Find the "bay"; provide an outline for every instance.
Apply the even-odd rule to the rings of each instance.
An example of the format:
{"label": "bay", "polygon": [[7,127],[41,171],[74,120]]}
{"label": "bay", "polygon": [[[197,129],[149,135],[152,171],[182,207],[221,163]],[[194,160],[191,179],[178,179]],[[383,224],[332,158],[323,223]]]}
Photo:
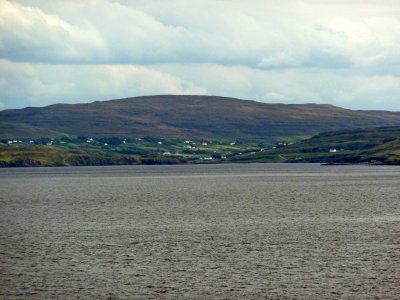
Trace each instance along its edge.
{"label": "bay", "polygon": [[315,164],[224,164],[219,165],[130,166],[7,169],[0,169],[0,297],[6,299],[66,299],[77,298],[106,299],[382,299],[398,299],[400,290],[400,166],[322,166]]}

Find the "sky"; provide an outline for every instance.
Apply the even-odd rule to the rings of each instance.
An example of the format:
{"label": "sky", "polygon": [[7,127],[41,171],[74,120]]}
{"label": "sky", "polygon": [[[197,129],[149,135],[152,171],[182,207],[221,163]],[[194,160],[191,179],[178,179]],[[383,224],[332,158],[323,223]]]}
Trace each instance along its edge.
{"label": "sky", "polygon": [[43,106],[56,103],[79,103],[146,95],[175,94],[217,95],[273,103],[325,103],[352,109],[367,109],[400,111],[400,0],[394,0],[151,0],[0,0],[0,110],[30,106]]}

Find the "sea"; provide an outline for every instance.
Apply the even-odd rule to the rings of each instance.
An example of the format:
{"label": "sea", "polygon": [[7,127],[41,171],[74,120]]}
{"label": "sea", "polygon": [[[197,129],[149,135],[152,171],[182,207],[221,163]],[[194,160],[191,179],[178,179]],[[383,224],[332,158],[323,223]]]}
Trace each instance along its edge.
{"label": "sea", "polygon": [[400,166],[374,166],[364,165],[322,166],[318,164],[221,164],[211,165],[125,166],[0,169],[0,299],[400,299]]}

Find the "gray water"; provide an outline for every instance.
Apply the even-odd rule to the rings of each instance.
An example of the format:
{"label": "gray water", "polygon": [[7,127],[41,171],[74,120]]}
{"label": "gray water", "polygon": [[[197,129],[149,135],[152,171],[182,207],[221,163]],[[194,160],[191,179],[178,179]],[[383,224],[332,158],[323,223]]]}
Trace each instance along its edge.
{"label": "gray water", "polygon": [[308,164],[238,164],[234,165],[89,167],[8,169],[0,169],[0,299],[301,299],[400,299],[400,167],[380,166],[323,166]]}

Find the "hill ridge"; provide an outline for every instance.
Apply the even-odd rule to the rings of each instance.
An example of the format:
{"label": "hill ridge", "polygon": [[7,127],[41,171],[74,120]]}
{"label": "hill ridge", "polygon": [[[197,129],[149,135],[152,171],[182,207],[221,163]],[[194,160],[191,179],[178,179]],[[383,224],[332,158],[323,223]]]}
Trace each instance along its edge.
{"label": "hill ridge", "polygon": [[355,110],[351,110],[327,104],[297,104],[267,103],[220,96],[190,95],[156,95],[154,96],[142,96],[74,104],[54,104],[43,107],[29,107],[21,109],[11,109],[0,111],[0,133],[1,137],[22,136],[38,136],[44,134],[48,131],[63,134],[93,136],[93,137],[108,136],[134,137],[153,136],[157,137],[224,138],[275,139],[282,136],[310,136],[325,131],[331,131],[361,127],[388,126],[400,125],[400,112]]}

